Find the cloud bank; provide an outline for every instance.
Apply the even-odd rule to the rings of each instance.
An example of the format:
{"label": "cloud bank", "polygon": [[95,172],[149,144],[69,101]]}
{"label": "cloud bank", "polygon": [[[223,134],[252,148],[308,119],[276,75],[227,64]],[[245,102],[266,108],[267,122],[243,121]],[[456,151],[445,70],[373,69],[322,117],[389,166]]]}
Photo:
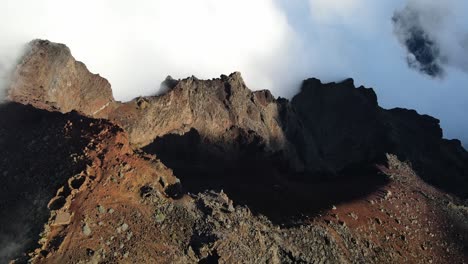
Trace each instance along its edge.
{"label": "cloud bank", "polygon": [[394,31],[400,42],[407,50],[407,62],[410,67],[419,71],[432,77],[443,77],[447,66],[451,66],[468,73],[468,47],[467,43],[468,33],[468,28],[458,22],[466,16],[456,10],[466,10],[467,6],[460,1],[451,0],[443,1],[432,1],[410,0],[408,4],[402,9],[395,12],[393,19],[395,29]]}
{"label": "cloud bank", "polygon": [[[7,93],[7,87],[18,60],[24,52],[25,48],[25,42],[1,42],[0,45],[0,103],[4,101],[6,97]],[[0,32],[0,37],[2,35]]]}

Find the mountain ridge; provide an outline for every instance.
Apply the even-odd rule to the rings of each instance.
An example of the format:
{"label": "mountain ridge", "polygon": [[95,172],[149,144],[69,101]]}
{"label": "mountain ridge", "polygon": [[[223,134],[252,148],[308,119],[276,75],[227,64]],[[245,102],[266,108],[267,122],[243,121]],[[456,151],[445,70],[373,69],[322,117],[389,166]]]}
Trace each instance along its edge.
{"label": "mountain ridge", "polygon": [[[78,260],[121,262],[152,259],[162,262],[193,262],[213,260],[228,262],[241,256],[244,261],[253,261],[252,252],[232,249],[251,241],[258,241],[252,247],[261,253],[255,261],[284,262],[311,262],[316,254],[326,254],[326,259],[342,262],[364,260],[375,262],[394,259],[398,247],[409,255],[400,257],[403,262],[411,254],[424,255],[426,245],[415,248],[403,246],[408,238],[422,244],[420,238],[412,237],[400,226],[394,227],[390,216],[405,219],[398,206],[406,206],[404,199],[410,199],[419,209],[429,205],[432,211],[460,214],[465,206],[462,199],[468,198],[468,154],[459,141],[443,139],[439,120],[412,110],[398,108],[386,110],[378,106],[377,96],[372,88],[356,87],[352,79],[326,84],[315,78],[304,80],[300,92],[290,100],[274,97],[268,90],[250,91],[238,72],[208,80],[200,80],[195,77],[177,80],[168,77],[162,85],[166,91],[161,95],[140,97],[127,102],[118,102],[113,97],[109,82],[102,77],[90,73],[82,63],[76,62],[66,45],[35,39],[16,69],[9,91],[10,105],[6,105],[5,116],[15,109],[26,108],[47,120],[60,120],[54,132],[61,136],[60,124],[71,124],[71,142],[85,140],[86,146],[73,151],[88,164],[79,174],[67,176],[62,189],[42,190],[51,193],[38,204],[49,206],[39,213],[42,217],[50,212],[39,247],[29,255],[37,263]],[[365,250],[361,244],[350,245],[352,239],[384,247],[378,239],[369,243],[370,230],[347,229],[344,219],[350,223],[359,221],[354,212],[340,211],[341,218],[328,209],[342,203],[346,209],[361,211],[389,237],[393,227],[405,238],[393,237],[392,247],[373,252]],[[300,239],[311,239],[332,253],[325,253],[300,241],[275,238],[303,230],[305,235]],[[129,239],[119,237],[120,249],[112,245],[112,239],[100,242],[98,237],[115,237],[107,226],[119,227],[117,233],[129,235],[128,227],[134,232]],[[433,221],[445,227],[453,220],[434,220],[434,214],[418,209],[413,214],[426,224]],[[429,256],[442,261],[444,257],[438,250],[448,243],[442,238],[431,238],[426,234],[421,237],[433,241],[434,252]],[[464,259],[462,244],[450,244],[454,250],[450,260]],[[373,208],[376,192],[386,193],[379,201],[387,216]],[[247,240],[236,240],[230,224],[243,231]],[[463,227],[455,241],[465,241],[466,231]],[[251,236],[256,227],[266,230],[263,234]],[[447,209],[433,197],[454,205]],[[0,131],[10,135],[7,120]],[[335,243],[343,243],[356,251],[347,251]],[[22,121],[15,121],[16,131],[22,131]],[[100,207],[118,210],[117,217]],[[40,149],[47,149],[48,139],[39,144]],[[136,246],[139,240],[132,239],[133,234],[141,239],[141,250]],[[307,226],[305,231],[296,225],[297,220]],[[10,201],[5,207],[14,209],[17,203]],[[41,123],[37,131],[46,131],[45,123]],[[445,192],[454,194],[456,198],[444,198]],[[264,239],[275,242],[266,246],[261,244]],[[243,227],[242,220],[249,221],[251,227]],[[332,232],[338,232],[338,238],[328,238]],[[150,242],[158,238],[164,241],[156,245]],[[147,234],[154,223],[155,234]],[[163,232],[167,227],[175,238]],[[166,217],[171,219],[171,224],[164,221]]]}
{"label": "mountain ridge", "polygon": [[[385,153],[393,153],[411,162],[424,178],[437,185],[464,197],[468,196],[468,155],[459,141],[443,139],[439,120],[426,115],[420,115],[415,111],[398,108],[386,110],[378,106],[377,97],[372,88],[355,87],[353,79],[347,79],[341,82],[323,84],[320,80],[313,78],[304,81],[300,91],[291,101],[280,98],[276,99],[269,91],[249,91],[239,72],[209,80],[200,80],[194,77],[179,80],[167,79],[165,83],[167,91],[162,95],[142,97],[123,103],[114,100],[110,86],[105,78],[86,72],[86,66],[79,71],[85,80],[98,79],[82,86],[74,70],[61,70],[64,66],[63,62],[73,65],[77,64],[66,46],[39,40],[30,43],[32,48],[19,65],[9,93],[12,100],[45,109],[66,112],[76,110],[90,117],[105,118],[121,126],[129,135],[130,143],[136,147],[142,147],[167,134],[183,134],[194,128],[206,142],[213,143],[219,148],[228,150],[231,142],[238,140],[240,133],[251,134],[246,138],[248,145],[254,140],[259,140],[256,144],[262,147],[266,153],[281,153],[285,162],[298,173],[314,173],[337,174],[341,171],[367,163],[371,164],[385,160]],[[455,184],[446,184],[441,176],[447,168],[452,168],[450,174],[453,179],[457,179]],[[33,76],[48,76],[31,82],[25,72]],[[96,99],[88,103],[89,92]],[[47,87],[37,91],[30,87]],[[55,76],[60,76],[59,81],[53,81]],[[406,149],[409,142],[414,145]],[[448,155],[443,152],[453,153]]]}

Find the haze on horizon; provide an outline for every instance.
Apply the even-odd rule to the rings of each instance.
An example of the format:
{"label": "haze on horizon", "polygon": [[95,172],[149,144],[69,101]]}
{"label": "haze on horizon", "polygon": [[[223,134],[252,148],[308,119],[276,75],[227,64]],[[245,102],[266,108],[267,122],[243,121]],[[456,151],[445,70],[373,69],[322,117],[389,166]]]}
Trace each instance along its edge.
{"label": "haze on horizon", "polygon": [[129,100],[135,96],[157,94],[161,82],[168,74],[178,79],[193,75],[206,79],[240,70],[250,89],[270,89],[274,95],[290,98],[298,91],[300,83],[305,78],[316,77],[325,82],[338,81],[350,77],[354,78],[356,84],[375,88],[380,103],[384,108],[401,107],[416,109],[419,113],[428,114],[440,119],[446,138],[459,138],[468,146],[468,51],[468,22],[464,18],[468,3],[455,0],[440,1],[432,0],[386,0],[382,1],[362,0],[269,0],[248,1],[208,0],[139,1],[107,0],[97,1],[85,0],[77,2],[53,0],[0,0],[0,84],[4,88],[24,44],[35,38],[49,39],[69,46],[75,58],[85,63],[91,71],[106,77],[111,83],[117,100]]}

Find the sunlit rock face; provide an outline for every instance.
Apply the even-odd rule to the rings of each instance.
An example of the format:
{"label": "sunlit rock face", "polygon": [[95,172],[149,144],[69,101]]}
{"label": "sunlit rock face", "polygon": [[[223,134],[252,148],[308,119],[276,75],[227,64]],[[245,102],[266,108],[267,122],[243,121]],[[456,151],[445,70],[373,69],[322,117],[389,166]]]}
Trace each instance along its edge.
{"label": "sunlit rock face", "polygon": [[35,40],[29,43],[27,50],[16,69],[14,73],[8,94],[10,100],[26,104],[30,104],[38,108],[47,110],[58,111],[65,113],[74,110],[93,117],[104,117],[115,102],[112,93],[111,87],[108,81],[98,75],[90,73],[84,64],[75,60],[71,54],[70,50],[64,45],[42,40]]}

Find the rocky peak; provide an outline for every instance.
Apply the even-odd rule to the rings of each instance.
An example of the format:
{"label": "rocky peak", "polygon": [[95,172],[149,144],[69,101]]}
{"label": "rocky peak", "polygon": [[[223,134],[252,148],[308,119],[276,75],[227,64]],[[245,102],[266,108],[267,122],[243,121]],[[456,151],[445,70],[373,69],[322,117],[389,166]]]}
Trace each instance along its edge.
{"label": "rocky peak", "polygon": [[375,93],[371,88],[355,88],[352,78],[339,83],[331,83],[323,84],[320,80],[313,78],[304,80],[300,93],[293,97],[291,103],[304,127],[303,134],[290,139],[296,142],[303,142],[308,146],[301,149],[300,153],[308,167],[315,169],[312,164],[317,164],[317,159],[322,160],[327,171],[337,172],[366,160],[378,160],[384,152],[383,147],[384,129],[379,119],[379,110]]}
{"label": "rocky peak", "polygon": [[170,90],[174,88],[177,85],[178,81],[172,78],[172,76],[168,75],[165,80],[161,83],[161,88],[160,86],[161,93],[165,93]]}
{"label": "rocky peak", "polygon": [[192,77],[176,81],[172,80],[173,88],[159,96],[145,97],[148,106],[143,109],[138,108],[137,102],[133,101],[123,104],[112,113],[109,117],[129,131],[131,141],[136,145],[143,146],[148,144],[158,137],[170,133],[183,134],[193,128],[197,130],[202,137],[213,142],[221,142],[227,140],[226,135],[237,129],[254,132],[260,136],[268,146],[276,149],[285,142],[277,115],[278,111],[272,95],[268,92],[252,92],[245,85],[240,73],[233,73],[228,76],[224,75],[219,78],[208,80],[202,80]]}
{"label": "rocky peak", "polygon": [[34,40],[29,43],[28,50],[21,60],[14,73],[12,82],[9,89],[9,96],[10,100],[25,104],[29,104],[37,108],[52,111],[59,111],[65,113],[74,110],[92,117],[105,117],[115,102],[109,82],[105,79],[96,74],[90,73],[84,64],[75,60],[67,46],[44,40]]}

